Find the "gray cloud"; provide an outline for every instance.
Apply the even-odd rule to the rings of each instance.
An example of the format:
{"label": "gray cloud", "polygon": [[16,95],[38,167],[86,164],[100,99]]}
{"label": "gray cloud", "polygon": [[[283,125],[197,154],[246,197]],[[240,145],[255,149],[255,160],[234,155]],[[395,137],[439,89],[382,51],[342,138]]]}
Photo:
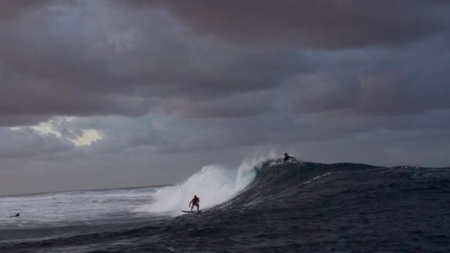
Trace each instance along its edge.
{"label": "gray cloud", "polygon": [[305,46],[313,48],[349,48],[371,46],[397,46],[426,38],[448,30],[450,23],[448,16],[450,4],[446,1],[391,1],[387,0],[375,1],[342,0],[324,1],[284,1],[280,2],[266,1],[260,1],[256,4],[249,0],[240,1],[238,6],[235,2],[225,2],[220,0],[187,2],[182,1],[128,1],[139,6],[156,3],[169,9],[179,18],[188,22],[197,31],[202,34],[211,34],[234,41],[252,44],[273,44],[289,46]]}
{"label": "gray cloud", "polygon": [[[67,5],[56,2],[41,5],[30,15],[19,15],[1,24],[0,73],[2,85],[8,88],[1,93],[0,112],[3,126],[26,121],[14,118],[28,116],[48,118],[57,115],[85,116],[112,115],[141,116],[153,111],[201,117],[229,117],[260,114],[267,110],[274,110],[273,102],[266,98],[264,103],[259,102],[260,91],[276,93],[286,98],[296,93],[298,102],[291,101],[300,111],[315,112],[344,109],[375,114],[404,113],[448,107],[446,92],[448,53],[426,49],[446,42],[423,39],[446,31],[447,18],[442,15],[447,10],[445,2],[424,3],[416,0],[405,6],[400,2],[393,2],[386,11],[385,3],[333,1],[326,4],[320,1],[310,6],[302,2],[264,3],[255,6],[246,1],[237,11],[232,5],[212,1],[193,9],[182,2],[173,2],[167,5],[154,2],[153,8],[140,8],[142,3],[132,1],[140,7],[135,11],[113,4],[99,1]],[[255,37],[262,28],[271,37],[278,38],[277,33],[302,33],[311,28],[317,36],[306,34],[313,44],[320,46],[319,40],[325,43],[334,43],[328,36],[335,38],[347,48],[367,45],[384,45],[416,41],[416,37],[424,40],[419,45],[390,49],[326,51],[313,51],[302,48],[281,48],[282,44],[252,45],[221,41],[221,30],[215,22],[225,22],[226,17],[233,17],[226,30],[241,38],[242,32]],[[218,33],[218,37],[200,36],[188,28],[197,25],[196,18],[207,18],[203,24]],[[264,23],[275,20],[282,20],[289,25],[278,28]],[[290,82],[289,95],[277,91]],[[423,64],[410,65],[414,59],[426,57]],[[29,5],[18,5],[14,9],[30,9]],[[351,34],[352,41],[341,36]],[[417,36],[407,35],[407,31],[415,32]],[[244,101],[238,93],[246,92]],[[342,10],[342,15],[333,14],[337,10]],[[398,29],[394,36],[389,29]],[[361,33],[359,26],[368,28]],[[157,7],[168,7],[169,12]],[[185,25],[178,20],[189,20]],[[262,20],[247,24],[249,20]],[[287,41],[297,42],[288,36]],[[309,46],[300,42],[297,46]],[[378,30],[368,29],[374,25]],[[417,98],[418,93],[427,94]],[[419,23],[423,30],[416,28]],[[342,47],[337,44],[329,47]]]}
{"label": "gray cloud", "polygon": [[[327,162],[352,161],[387,165],[410,164],[440,166],[449,165],[447,156],[450,121],[450,57],[450,5],[448,1],[261,1],[257,4],[247,0],[236,3],[220,1],[66,1],[3,1],[0,7],[0,165],[14,182],[18,182],[36,167],[41,172],[56,175],[43,180],[35,189],[47,190],[65,188],[61,185],[50,186],[50,180],[62,180],[65,169],[74,180],[69,187],[123,186],[121,179],[127,178],[127,185],[157,184],[181,179],[208,163],[235,164],[253,150],[277,150],[280,154],[286,150],[306,160]],[[87,128],[103,132],[103,138],[87,146],[76,146],[67,140],[80,137]],[[26,127],[49,120],[61,136],[45,135]],[[81,182],[84,173],[91,173],[94,178],[88,182]],[[109,171],[113,173],[102,181],[101,175]],[[72,121],[60,116],[76,116]],[[25,126],[17,130],[8,129],[15,126]],[[136,174],[126,172],[129,167]]]}
{"label": "gray cloud", "polygon": [[45,0],[37,2],[38,1],[28,0],[19,1],[9,0],[5,0],[0,2],[0,21],[7,21],[16,17],[22,15],[27,11],[31,9],[39,9],[46,6],[53,1],[54,3],[54,0],[48,1],[50,0]]}
{"label": "gray cloud", "polygon": [[[103,10],[106,6],[99,1],[82,7],[67,10],[71,15],[62,14],[58,11],[27,16],[0,25],[2,47],[0,47],[0,74],[3,85],[8,87],[1,95],[0,114],[4,117],[27,115],[39,115],[43,116],[64,115],[84,116],[114,114],[132,116],[144,115],[155,108],[161,109],[160,102],[170,98],[183,98],[193,105],[192,110],[199,107],[191,101],[203,101],[227,97],[239,92],[249,92],[274,87],[286,73],[310,67],[291,56],[287,50],[241,46],[221,42],[211,38],[197,37],[166,13],[159,10],[150,10],[134,13],[115,9]],[[81,23],[77,22],[83,13],[95,10],[95,15],[88,15]],[[223,116],[230,114],[225,108]],[[193,114],[200,114],[201,109]],[[167,111],[174,107],[169,105]],[[221,112],[216,110],[220,117]]]}
{"label": "gray cloud", "polygon": [[30,158],[44,156],[50,153],[55,153],[64,152],[73,149],[73,143],[58,137],[52,134],[46,135],[40,135],[34,130],[28,128],[16,130],[4,129],[0,128],[0,158]]}

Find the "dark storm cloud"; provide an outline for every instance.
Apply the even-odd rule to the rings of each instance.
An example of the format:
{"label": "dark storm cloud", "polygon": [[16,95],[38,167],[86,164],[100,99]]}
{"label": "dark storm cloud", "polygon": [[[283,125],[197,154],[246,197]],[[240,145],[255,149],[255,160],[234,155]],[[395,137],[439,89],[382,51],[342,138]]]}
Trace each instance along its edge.
{"label": "dark storm cloud", "polygon": [[39,8],[48,4],[53,1],[45,0],[40,1],[28,0],[17,1],[13,0],[4,0],[0,2],[0,21],[5,20],[12,19],[19,15],[23,14],[25,12],[30,9]]}
{"label": "dark storm cloud", "polygon": [[[83,116],[112,115],[141,116],[153,111],[196,117],[244,117],[289,108],[299,112],[350,111],[367,114],[409,113],[448,107],[447,90],[448,47],[443,50],[424,50],[439,44],[431,39],[448,30],[448,4],[444,1],[317,1],[311,2],[301,1],[261,2],[255,5],[249,1],[240,2],[239,9],[232,3],[220,1],[199,1],[187,3],[183,1],[72,2],[48,1],[36,6],[33,2],[15,2],[6,3],[5,8],[16,14],[0,24],[0,79],[3,89],[0,95],[0,123],[5,126],[17,124],[31,124],[56,115]],[[397,47],[361,52],[353,47],[397,45]],[[306,48],[347,48],[347,50],[322,51],[310,50]],[[407,46],[402,44],[416,41],[420,46]],[[290,49],[281,47],[289,42]],[[423,64],[411,64],[423,60]]]}
{"label": "dark storm cloud", "polygon": [[[422,164],[444,165],[449,160],[440,154],[447,151],[450,99],[449,1],[288,1],[207,1],[2,1],[0,11],[0,126],[0,157],[13,159],[1,159],[2,168],[22,168],[25,172],[36,166],[54,171],[63,168],[71,169],[75,179],[79,166],[86,174],[92,167],[106,173],[111,166],[118,173],[110,179],[116,183],[121,178],[138,178],[125,170],[139,166],[143,176],[150,167],[167,169],[164,180],[169,183],[173,174],[192,172],[200,168],[202,164],[240,160],[251,149],[278,147],[282,151],[289,149],[305,155],[302,159],[329,162],[346,160],[391,165],[418,161]],[[86,129],[97,129],[104,137],[88,146],[76,147],[66,140],[81,137]],[[61,133],[61,137],[39,133],[31,128],[9,129],[5,127],[33,125],[51,119],[53,130]],[[429,157],[420,162],[418,154],[422,152]],[[78,116],[71,121],[57,116]],[[103,179],[92,179],[90,188]],[[18,163],[29,158],[31,162],[22,166]],[[158,184],[160,178],[156,177],[148,182]]]}
{"label": "dark storm cloud", "polygon": [[[340,67],[328,67],[326,71],[296,75],[286,80],[285,85],[290,92],[291,104],[298,112],[322,112],[337,111],[341,113],[355,113],[365,115],[389,115],[419,113],[432,110],[450,108],[450,78],[448,74],[450,70],[449,63],[450,51],[446,48],[444,39],[440,38],[431,41],[421,42],[411,46],[395,49],[376,49],[353,53],[346,52],[338,54],[343,58],[336,63],[358,61],[358,65],[347,64]],[[334,61],[333,57],[328,57],[326,61]]]}
{"label": "dark storm cloud", "polygon": [[303,46],[326,49],[366,47],[364,46],[397,46],[423,39],[447,30],[450,25],[450,19],[448,14],[450,2],[444,0],[432,1],[415,0],[411,1],[371,0],[353,0],[277,1],[265,0],[256,2],[249,0],[245,0],[238,3],[232,1],[210,0],[188,1],[127,1],[126,4],[133,3],[139,6],[144,6],[150,3],[166,7],[181,19],[188,22],[198,32],[202,34],[212,34],[225,39],[242,43],[294,46]]}
{"label": "dark storm cloud", "polygon": [[[60,6],[59,2],[52,2],[52,8],[38,8],[0,24],[0,82],[4,88],[0,96],[0,115],[5,119],[33,115],[48,117],[56,115],[87,116],[111,114],[133,116],[143,115],[155,109],[169,111],[175,106],[160,107],[168,98],[181,98],[188,101],[192,115],[202,115],[203,110],[208,117],[213,112],[218,116],[233,116],[230,109],[218,106],[213,110],[197,105],[195,101],[210,101],[216,98],[234,100],[234,93],[256,91],[273,88],[286,73],[314,68],[292,56],[292,52],[288,50],[243,46],[221,42],[213,38],[197,36],[167,13],[158,9],[127,11],[116,9],[109,9],[110,5],[100,2],[88,2],[74,6]],[[243,114],[261,111],[252,109]],[[237,109],[237,115],[242,115],[242,109]],[[10,121],[3,125],[12,125]],[[208,102],[203,103],[209,107]]]}
{"label": "dark storm cloud", "polygon": [[261,91],[259,92],[249,92],[237,94],[233,94],[225,97],[212,99],[206,99],[202,101],[195,101],[183,99],[184,100],[174,100],[162,101],[161,106],[167,111],[183,117],[197,117],[201,118],[221,117],[243,117],[261,114],[271,110],[273,100],[275,96],[272,91]]}
{"label": "dark storm cloud", "polygon": [[31,125],[35,124],[37,122],[44,122],[50,119],[50,117],[32,116],[27,115],[21,116],[16,116],[12,115],[14,116],[6,116],[0,117],[0,126],[7,127]]}

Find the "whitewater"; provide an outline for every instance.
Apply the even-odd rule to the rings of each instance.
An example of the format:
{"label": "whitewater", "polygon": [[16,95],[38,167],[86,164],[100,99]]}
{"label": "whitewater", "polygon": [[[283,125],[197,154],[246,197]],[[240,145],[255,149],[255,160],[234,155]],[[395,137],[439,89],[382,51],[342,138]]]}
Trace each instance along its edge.
{"label": "whitewater", "polygon": [[[333,164],[321,164],[294,160],[286,163],[272,157],[262,157],[244,163],[234,170],[213,166],[206,166],[180,184],[167,186],[68,192],[0,197],[0,252],[213,252],[450,252],[450,230],[447,225],[450,221],[450,168],[386,167],[347,163]],[[201,214],[184,214],[179,211],[188,209],[188,204],[194,195],[200,196]],[[19,212],[21,217],[8,217]]]}
{"label": "whitewater", "polygon": [[[215,206],[228,200],[244,189],[255,178],[257,166],[267,159],[266,156],[258,156],[244,161],[236,171],[215,166],[206,166],[199,172],[190,177],[187,181],[179,185],[164,187],[157,190],[153,197],[155,201],[152,204],[138,208],[134,211],[140,212],[145,211],[155,213],[163,213],[174,216],[182,214],[181,210],[185,210],[189,209],[188,204],[195,194],[201,197],[200,205],[203,209]],[[267,157],[273,157],[276,156],[272,154]]]}

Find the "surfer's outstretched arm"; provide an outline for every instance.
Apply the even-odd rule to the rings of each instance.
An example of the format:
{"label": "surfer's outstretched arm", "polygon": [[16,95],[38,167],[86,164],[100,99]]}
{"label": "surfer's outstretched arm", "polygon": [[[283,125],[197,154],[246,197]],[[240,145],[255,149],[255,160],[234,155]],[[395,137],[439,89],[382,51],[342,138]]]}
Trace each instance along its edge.
{"label": "surfer's outstretched arm", "polygon": [[[189,206],[190,207],[191,207],[191,212],[194,206],[193,201],[194,203],[194,199],[190,201]],[[191,205],[191,203],[192,204],[192,208]]]}

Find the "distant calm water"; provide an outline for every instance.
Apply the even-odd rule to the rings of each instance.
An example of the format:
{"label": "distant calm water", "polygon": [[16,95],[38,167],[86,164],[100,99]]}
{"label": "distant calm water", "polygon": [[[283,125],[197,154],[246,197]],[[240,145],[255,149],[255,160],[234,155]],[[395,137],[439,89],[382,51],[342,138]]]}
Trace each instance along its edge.
{"label": "distant calm water", "polygon": [[[278,161],[270,160],[256,166],[242,167],[235,172],[214,167],[206,167],[182,184],[173,186],[92,191],[81,191],[5,197],[0,197],[0,252],[213,252],[450,252],[450,168],[436,169],[412,167],[385,168],[356,164],[333,164],[329,165],[301,162],[283,164]],[[188,204],[194,193],[200,197],[203,213],[183,214],[179,211],[188,209]],[[9,218],[16,213],[20,213],[21,217]]]}

